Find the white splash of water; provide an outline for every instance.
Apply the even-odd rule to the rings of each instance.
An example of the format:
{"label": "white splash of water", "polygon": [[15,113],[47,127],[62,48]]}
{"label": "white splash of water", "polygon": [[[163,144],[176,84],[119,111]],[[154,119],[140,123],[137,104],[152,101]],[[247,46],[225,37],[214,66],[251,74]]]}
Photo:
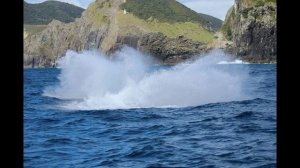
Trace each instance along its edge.
{"label": "white splash of water", "polygon": [[241,60],[237,59],[233,61],[221,61],[217,63],[219,64],[250,64],[247,62],[245,62]]}
{"label": "white splash of water", "polygon": [[243,91],[244,84],[248,76],[248,71],[245,67],[229,65],[217,65],[222,61],[228,61],[229,59],[223,52],[218,50],[210,53],[193,62],[181,64],[170,68],[153,68],[153,62],[150,57],[143,54],[131,48],[126,47],[109,59],[109,58],[94,51],[85,51],[81,53],[70,51],[59,62],[61,69],[61,73],[59,76],[59,84],[56,86],[49,87],[44,90],[44,96],[55,97],[61,99],[71,99],[72,101],[61,106],[65,109],[75,110],[117,109],[132,108],[165,107],[175,107],[194,106],[211,103],[242,100],[247,98]]}

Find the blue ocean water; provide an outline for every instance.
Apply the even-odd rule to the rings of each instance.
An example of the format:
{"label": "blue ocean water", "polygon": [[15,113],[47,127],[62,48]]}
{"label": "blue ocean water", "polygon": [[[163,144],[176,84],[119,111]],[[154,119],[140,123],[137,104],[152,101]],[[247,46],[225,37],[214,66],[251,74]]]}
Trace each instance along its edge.
{"label": "blue ocean water", "polygon": [[24,167],[130,167],[202,167],[217,168],[221,167],[228,168],[238,167],[253,168],[271,168],[276,167],[276,65],[250,65],[229,65],[233,66],[247,66],[249,70],[248,84],[254,87],[253,93],[254,97],[246,100],[213,103],[195,106],[176,108],[148,108],[101,110],[66,110],[55,108],[60,103],[68,101],[42,95],[46,87],[55,85],[59,82],[57,78],[61,71],[60,69],[24,69]]}

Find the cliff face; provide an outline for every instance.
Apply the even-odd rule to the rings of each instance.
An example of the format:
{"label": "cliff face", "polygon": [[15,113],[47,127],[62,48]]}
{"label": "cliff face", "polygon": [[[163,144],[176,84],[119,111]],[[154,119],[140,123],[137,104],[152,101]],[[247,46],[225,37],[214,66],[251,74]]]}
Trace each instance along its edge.
{"label": "cliff face", "polygon": [[223,26],[223,31],[226,35],[227,39],[232,40],[233,44],[229,50],[242,59],[250,62],[257,63],[276,62],[277,46],[276,40],[277,36],[276,17],[276,4],[274,0],[236,0],[234,7],[230,9],[227,15],[225,22]]}
{"label": "cliff face", "polygon": [[[201,26],[200,24],[188,22],[184,23],[161,23],[153,17],[146,20],[139,19],[130,13],[126,14],[120,9],[120,5],[124,3],[124,0],[96,0],[82,15],[82,17],[71,23],[65,23],[55,20],[50,23],[47,28],[40,32],[32,35],[24,37],[24,67],[31,67],[34,61],[36,67],[50,67],[56,65],[56,60],[64,55],[68,49],[78,51],[93,49],[97,49],[101,52],[110,53],[116,50],[125,44],[149,53],[157,58],[163,63],[170,64],[184,60],[195,54],[203,52],[205,44],[213,38],[212,32],[210,32]],[[186,37],[180,36],[182,33]]]}
{"label": "cliff face", "polygon": [[[94,48],[103,48],[104,51],[106,51],[110,43],[108,42],[114,40],[114,36],[111,35],[109,40],[107,34],[113,34],[112,31],[116,31],[110,27],[112,27],[111,21],[112,23],[115,18],[115,10],[122,1],[120,0],[109,1],[103,0],[98,0],[90,6],[90,9],[84,12],[82,17],[71,23],[63,23],[59,21],[54,20],[41,32],[25,38],[24,43],[24,66],[31,66],[33,58],[36,65],[34,66],[43,67],[50,67],[54,65],[56,60],[65,54],[68,49],[77,51],[86,50]],[[95,9],[99,11],[96,13],[91,12]],[[106,41],[106,46],[101,42]],[[108,5],[113,6],[108,9]]]}

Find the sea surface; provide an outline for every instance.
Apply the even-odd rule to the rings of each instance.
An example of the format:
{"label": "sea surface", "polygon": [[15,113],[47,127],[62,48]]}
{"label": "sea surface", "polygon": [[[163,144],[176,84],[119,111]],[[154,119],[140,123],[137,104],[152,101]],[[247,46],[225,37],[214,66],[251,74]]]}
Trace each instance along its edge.
{"label": "sea surface", "polygon": [[46,168],[52,167],[67,168],[76,167],[80,168],[95,167],[132,167],[136,168],[153,167],[183,167],[192,168],[196,167],[211,168],[276,168],[276,65],[268,64],[241,64],[239,65],[219,65],[223,66],[246,66],[249,71],[248,85],[253,88],[251,99],[210,103],[197,106],[158,108],[137,108],[88,110],[72,109],[67,110],[59,108],[60,104],[70,101],[44,95],[45,88],[55,85],[59,82],[58,76],[62,69],[24,69],[24,167],[29,168]]}

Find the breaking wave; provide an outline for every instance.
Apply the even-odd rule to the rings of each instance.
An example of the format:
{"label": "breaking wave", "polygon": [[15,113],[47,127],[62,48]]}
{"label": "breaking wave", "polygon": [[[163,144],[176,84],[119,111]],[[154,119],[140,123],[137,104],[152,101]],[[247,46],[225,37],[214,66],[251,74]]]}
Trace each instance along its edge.
{"label": "breaking wave", "polygon": [[148,56],[132,48],[126,47],[112,56],[108,57],[95,51],[86,51],[79,53],[72,51],[68,51],[65,56],[59,62],[61,72],[59,76],[59,84],[45,88],[43,95],[69,101],[61,105],[62,108],[73,110],[121,109],[132,108],[171,107],[176,107],[195,106],[210,103],[233,101],[243,100],[249,97],[244,91],[245,86],[248,76],[248,70],[246,66],[230,65],[219,65],[218,63],[230,62],[230,58],[220,50],[215,50],[205,55],[201,56],[197,60],[180,64],[172,67],[166,66],[155,66],[155,62]]}

